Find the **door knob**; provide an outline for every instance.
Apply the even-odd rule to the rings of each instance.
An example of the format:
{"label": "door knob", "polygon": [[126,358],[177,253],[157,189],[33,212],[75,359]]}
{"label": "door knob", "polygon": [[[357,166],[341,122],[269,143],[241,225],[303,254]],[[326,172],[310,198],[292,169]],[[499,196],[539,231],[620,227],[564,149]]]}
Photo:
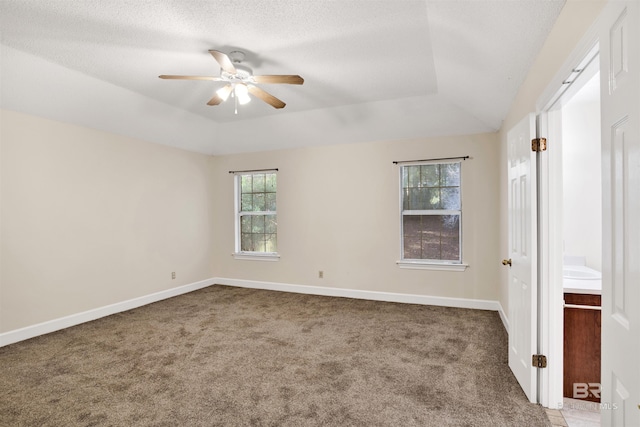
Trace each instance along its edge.
{"label": "door knob", "polygon": [[502,264],[506,266],[507,265],[511,266],[512,264],[512,260],[510,259],[506,260],[508,259],[503,259],[502,262]]}

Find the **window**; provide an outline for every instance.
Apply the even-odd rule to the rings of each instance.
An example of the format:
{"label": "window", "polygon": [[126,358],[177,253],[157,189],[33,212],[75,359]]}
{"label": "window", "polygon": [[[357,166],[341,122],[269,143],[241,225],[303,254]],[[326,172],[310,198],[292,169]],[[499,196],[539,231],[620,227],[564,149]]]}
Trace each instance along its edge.
{"label": "window", "polygon": [[461,244],[461,162],[455,162],[410,164],[401,166],[401,188],[402,256],[399,265],[406,266],[424,264],[437,264],[446,265],[457,264],[462,265]]}
{"label": "window", "polygon": [[235,177],[236,197],[236,257],[255,258],[277,258],[277,224],[276,203],[277,181],[275,171],[261,172],[250,172],[236,173]]}

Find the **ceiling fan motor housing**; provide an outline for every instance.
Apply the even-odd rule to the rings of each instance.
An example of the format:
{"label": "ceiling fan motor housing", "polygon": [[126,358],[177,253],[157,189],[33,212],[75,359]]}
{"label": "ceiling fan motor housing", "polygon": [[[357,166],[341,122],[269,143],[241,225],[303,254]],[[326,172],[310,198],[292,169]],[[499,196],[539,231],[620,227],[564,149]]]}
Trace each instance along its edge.
{"label": "ceiling fan motor housing", "polygon": [[229,59],[232,61],[233,65],[237,72],[233,74],[221,69],[221,77],[222,77],[232,82],[249,82],[253,74],[253,70],[249,67],[241,64],[241,63],[245,58],[244,52],[240,51],[233,51],[228,54]]}
{"label": "ceiling fan motor housing", "polygon": [[232,74],[225,71],[221,69],[220,73],[222,78],[232,81],[246,82],[250,80],[253,75],[252,69],[244,65],[238,63],[234,63],[234,66],[237,72],[236,74]]}

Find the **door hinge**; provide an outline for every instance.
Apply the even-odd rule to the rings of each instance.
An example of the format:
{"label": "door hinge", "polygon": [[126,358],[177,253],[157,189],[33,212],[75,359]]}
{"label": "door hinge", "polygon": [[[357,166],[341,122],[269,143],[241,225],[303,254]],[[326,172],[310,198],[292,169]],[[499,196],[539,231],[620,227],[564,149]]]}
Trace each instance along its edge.
{"label": "door hinge", "polygon": [[533,355],[532,358],[532,365],[533,367],[542,368],[546,368],[547,366],[547,359],[545,355]]}
{"label": "door hinge", "polygon": [[531,140],[531,147],[533,152],[542,152],[547,150],[547,142],[546,138],[537,138]]}

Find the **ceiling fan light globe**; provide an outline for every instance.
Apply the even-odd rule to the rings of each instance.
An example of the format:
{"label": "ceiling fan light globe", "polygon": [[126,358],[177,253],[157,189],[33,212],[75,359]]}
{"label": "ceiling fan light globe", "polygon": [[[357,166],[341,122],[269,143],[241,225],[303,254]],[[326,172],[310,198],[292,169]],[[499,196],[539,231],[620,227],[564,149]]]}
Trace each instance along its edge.
{"label": "ceiling fan light globe", "polygon": [[246,85],[242,84],[236,84],[235,87],[235,92],[236,96],[239,96],[248,95],[248,89]]}
{"label": "ceiling fan light globe", "polygon": [[244,94],[240,95],[239,93],[237,100],[238,98],[238,102],[240,105],[244,105],[250,102],[251,101],[251,97],[247,94]]}
{"label": "ceiling fan light globe", "polygon": [[216,91],[216,94],[223,100],[221,101],[225,101],[228,99],[230,92],[229,90],[226,90],[226,87],[222,87]]}
{"label": "ceiling fan light globe", "polygon": [[244,84],[237,84],[236,83],[234,92],[239,104],[244,105],[250,102],[251,100],[250,95],[249,97],[248,87]]}

